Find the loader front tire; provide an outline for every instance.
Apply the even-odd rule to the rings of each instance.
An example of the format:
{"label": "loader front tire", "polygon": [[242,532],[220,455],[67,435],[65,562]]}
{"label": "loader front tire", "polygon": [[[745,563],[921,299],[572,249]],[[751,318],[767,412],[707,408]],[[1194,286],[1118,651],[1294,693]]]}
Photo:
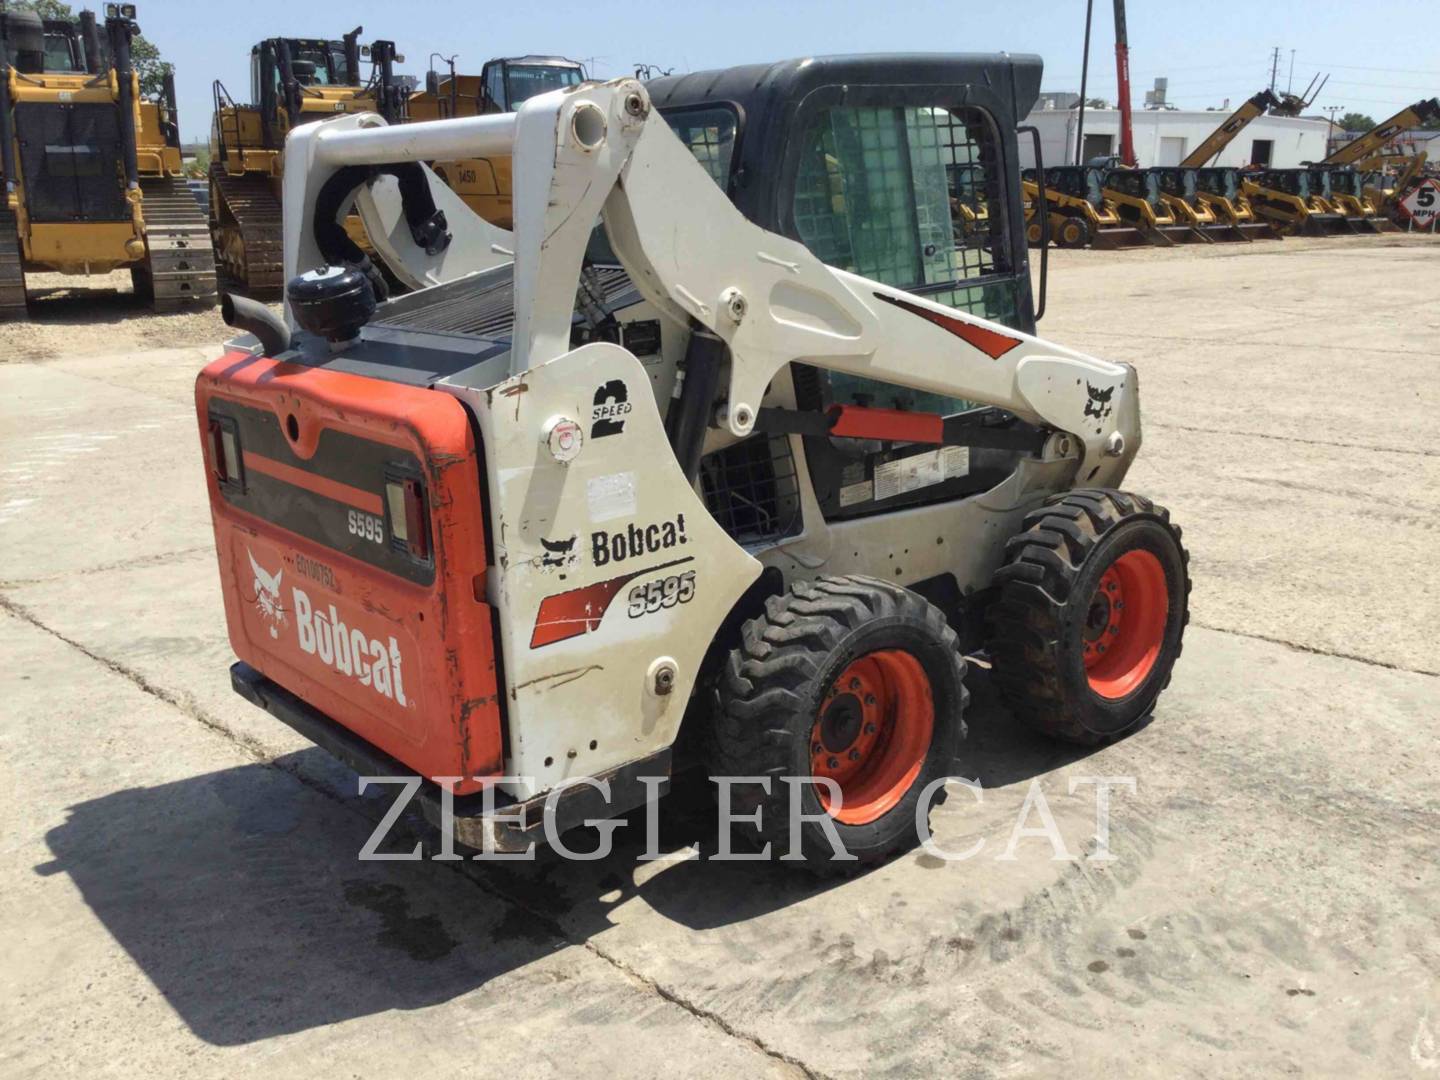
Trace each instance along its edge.
{"label": "loader front tire", "polygon": [[1148,715],[1171,676],[1188,620],[1188,560],[1179,528],[1170,523],[1168,511],[1139,496],[1107,489],[1078,489],[1056,496],[1026,516],[1022,530],[1007,542],[1005,562],[994,577],[1000,592],[991,607],[989,649],[996,686],[1018,718],[1047,735],[1091,746],[1121,736]]}
{"label": "loader front tire", "polygon": [[[770,845],[770,857],[799,861],[817,871],[841,872],[880,862],[917,844],[917,806],[931,782],[947,776],[964,730],[963,713],[967,699],[956,636],[941,612],[914,591],[862,575],[796,582],[786,594],[769,598],[763,615],[744,624],[741,643],[728,654],[719,682],[707,764],[712,777],[748,777],[752,780],[718,787],[738,838],[755,851]],[[796,849],[791,846],[792,797],[803,814]],[[837,859],[828,828],[832,828],[850,859]],[[943,784],[927,796],[932,804],[943,799]],[[823,778],[831,780],[841,796],[837,804]],[[758,822],[742,820],[759,810]]]}

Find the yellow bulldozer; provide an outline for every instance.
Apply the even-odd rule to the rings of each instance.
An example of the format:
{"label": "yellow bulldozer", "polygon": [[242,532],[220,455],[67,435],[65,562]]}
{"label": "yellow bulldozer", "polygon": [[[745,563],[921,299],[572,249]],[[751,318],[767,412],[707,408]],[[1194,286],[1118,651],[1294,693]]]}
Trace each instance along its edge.
{"label": "yellow bulldozer", "polygon": [[31,10],[6,10],[0,3],[0,172],[4,182],[0,205],[0,318],[22,319],[27,316],[26,273],[103,274],[129,268],[136,291],[159,311],[214,304],[216,294],[215,266],[204,215],[183,176],[173,74],[167,74],[159,101],[143,98],[130,47],[139,31],[134,4],[107,4],[103,27],[89,10],[74,19],[45,18]]}
{"label": "yellow bulldozer", "polygon": [[[376,112],[393,124],[405,116],[405,95],[394,75],[394,65],[404,60],[390,40],[359,44],[362,26],[339,38],[269,38],[250,50],[251,104],[238,104],[219,80],[214,83],[214,111],[211,130],[210,223],[217,260],[223,273],[247,293],[275,295],[283,285],[283,248],[280,192],[286,134],[302,124],[346,113]],[[366,59],[373,65],[370,76],[362,81],[361,66]]]}
{"label": "yellow bulldozer", "polygon": [[[521,57],[499,58],[486,61],[479,76],[456,74],[452,58],[448,77],[441,77],[433,67],[427,74],[425,90],[409,96],[406,118],[416,121],[512,112],[524,101],[539,94],[578,85],[587,79],[581,63],[558,56],[529,55]],[[478,158],[433,163],[434,172],[477,214],[501,228],[512,228],[512,187],[510,158]]]}

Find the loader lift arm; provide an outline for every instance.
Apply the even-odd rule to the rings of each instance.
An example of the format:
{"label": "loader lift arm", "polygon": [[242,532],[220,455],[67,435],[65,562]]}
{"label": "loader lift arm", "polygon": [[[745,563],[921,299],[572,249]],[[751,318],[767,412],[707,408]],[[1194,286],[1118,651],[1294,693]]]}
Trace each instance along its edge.
{"label": "loader lift arm", "polygon": [[344,166],[447,159],[462,155],[512,155],[516,166],[514,320],[509,342],[512,379],[570,352],[575,291],[594,220],[602,215],[609,242],[639,292],[675,327],[705,330],[721,340],[729,353],[728,382],[719,410],[706,409],[709,425],[739,439],[752,434],[771,381],[795,362],[997,407],[1051,433],[1074,436],[1063,442],[1092,483],[1122,474],[1139,443],[1135,372],[823,263],[798,241],[766,231],[745,218],[660,116],[640,82],[624,78],[546,94],[525,103],[517,113],[387,127],[361,128],[355,118],[341,118],[292,132],[285,180],[286,278],[325,263],[315,244],[313,222],[317,197],[330,176]]}

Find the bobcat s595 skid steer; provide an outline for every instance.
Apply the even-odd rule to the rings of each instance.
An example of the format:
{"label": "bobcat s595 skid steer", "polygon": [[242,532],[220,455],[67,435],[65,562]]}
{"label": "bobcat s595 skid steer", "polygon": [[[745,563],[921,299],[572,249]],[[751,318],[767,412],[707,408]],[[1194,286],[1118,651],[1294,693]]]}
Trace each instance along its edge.
{"label": "bobcat s595 skid steer", "polygon": [[[729,810],[751,841],[789,851],[791,793],[799,802],[798,855],[828,866],[837,835],[857,866],[914,844],[921,793],[963,765],[965,655],[984,652],[1015,716],[1056,737],[1093,744],[1127,732],[1153,708],[1181,648],[1189,585],[1180,533],[1160,506],[1118,489],[1141,443],[1137,372],[1036,338],[1015,132],[1040,86],[1038,57],[880,56],[811,59],[662,79],[590,83],[528,99],[516,113],[387,127],[378,118],[342,117],[291,131],[284,188],[287,322],[227,297],[231,324],[255,331],[259,346],[234,345],[198,377],[197,402],[238,692],[366,774],[421,776],[425,812],[472,849],[522,850],[540,837],[544,807],[557,828],[639,807],[685,755],[715,776],[739,777]],[[427,265],[458,251],[489,266],[377,306],[365,275],[345,266],[344,213],[373,214],[383,186],[405,206],[389,223],[400,272],[424,285]],[[435,211],[422,162],[488,156],[514,158],[514,233]],[[962,227],[952,216],[957,176],[987,213]]]}

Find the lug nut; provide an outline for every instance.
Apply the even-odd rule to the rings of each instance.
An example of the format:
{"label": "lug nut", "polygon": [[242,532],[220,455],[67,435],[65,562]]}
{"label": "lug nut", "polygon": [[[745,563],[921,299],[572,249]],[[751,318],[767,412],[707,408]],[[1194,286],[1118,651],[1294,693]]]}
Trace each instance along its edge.
{"label": "lug nut", "polygon": [[1114,635],[1119,633],[1119,629],[1118,625],[1113,625],[1109,628],[1109,632]]}
{"label": "lug nut", "polygon": [[877,729],[875,724],[872,722],[865,724],[863,730],[865,734],[870,735],[875,733]]}
{"label": "lug nut", "polygon": [[826,763],[828,768],[833,770],[839,767],[840,763],[837,757],[832,756],[828,758]]}
{"label": "lug nut", "polygon": [[860,752],[856,749],[851,749],[848,754],[849,760],[854,761],[858,761],[860,757]]}
{"label": "lug nut", "polygon": [[813,744],[812,749],[812,755],[819,756],[823,751],[823,745],[818,742]]}
{"label": "lug nut", "polygon": [[849,685],[851,690],[857,690],[861,688],[861,681],[856,677],[852,677]]}
{"label": "lug nut", "polygon": [[876,697],[872,694],[867,694],[864,698],[865,705],[870,706],[874,706],[876,703]]}
{"label": "lug nut", "polygon": [[1106,646],[1103,644],[1099,644],[1097,647],[1098,651],[1102,653],[1106,651]]}

